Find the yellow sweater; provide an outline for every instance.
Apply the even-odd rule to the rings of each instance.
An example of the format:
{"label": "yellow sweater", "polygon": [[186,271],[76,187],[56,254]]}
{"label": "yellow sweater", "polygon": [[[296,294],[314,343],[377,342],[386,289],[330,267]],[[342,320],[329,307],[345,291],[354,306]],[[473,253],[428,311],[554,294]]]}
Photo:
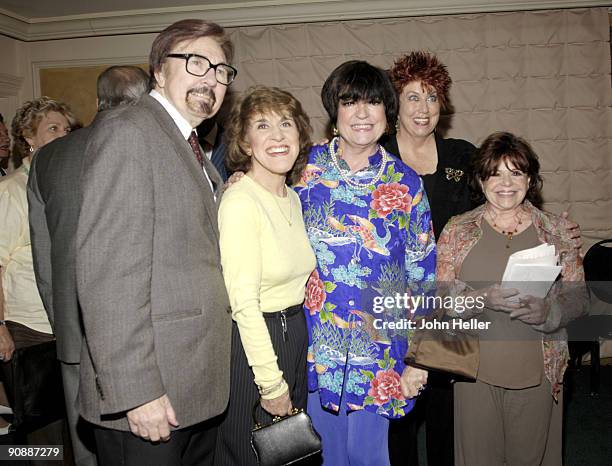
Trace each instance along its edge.
{"label": "yellow sweater", "polygon": [[[306,281],[317,263],[305,231],[300,200],[294,191],[288,187],[286,199],[275,196],[246,175],[224,193],[219,212],[220,246],[224,277],[232,309],[232,316],[237,324],[248,361],[253,370],[255,383],[263,389],[273,387],[281,381],[283,374],[277,365],[277,360],[262,312],[276,312],[303,302]],[[283,386],[263,397],[267,399],[274,399],[287,389]]]}

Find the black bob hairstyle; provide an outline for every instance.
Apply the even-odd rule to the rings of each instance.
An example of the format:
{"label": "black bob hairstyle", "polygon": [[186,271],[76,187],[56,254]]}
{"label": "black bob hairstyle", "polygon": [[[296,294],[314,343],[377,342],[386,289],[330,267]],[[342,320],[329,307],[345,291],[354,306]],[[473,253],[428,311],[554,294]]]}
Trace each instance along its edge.
{"label": "black bob hairstyle", "polygon": [[339,65],[327,78],[321,90],[322,103],[327,112],[332,123],[337,122],[338,106],[341,101],[363,101],[380,103],[384,105],[387,124],[387,128],[394,128],[397,119],[398,107],[398,99],[396,93],[387,73],[383,70],[364,61],[352,60]]}

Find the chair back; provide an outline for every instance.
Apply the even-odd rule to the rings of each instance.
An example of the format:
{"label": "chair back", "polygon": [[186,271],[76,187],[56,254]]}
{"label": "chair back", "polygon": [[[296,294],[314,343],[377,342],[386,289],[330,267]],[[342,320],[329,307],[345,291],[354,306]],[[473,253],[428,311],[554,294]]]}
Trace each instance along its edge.
{"label": "chair back", "polygon": [[583,265],[585,273],[585,278],[591,291],[602,301],[612,304],[612,239],[607,239],[598,242],[591,247],[584,256]]}

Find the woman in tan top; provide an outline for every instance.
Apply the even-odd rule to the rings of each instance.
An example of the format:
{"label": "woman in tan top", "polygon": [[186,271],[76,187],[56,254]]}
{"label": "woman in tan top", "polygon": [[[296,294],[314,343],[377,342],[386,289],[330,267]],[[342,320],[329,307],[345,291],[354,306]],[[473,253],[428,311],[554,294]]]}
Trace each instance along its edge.
{"label": "woman in tan top", "polygon": [[[306,357],[308,338],[302,305],[306,282],[315,265],[315,257],[305,232],[300,201],[296,193],[285,184],[301,174],[310,145],[310,122],[298,101],[290,94],[279,89],[257,86],[246,91],[242,100],[235,106],[226,128],[228,168],[246,172],[246,176],[231,186],[224,194],[219,213],[221,260],[233,316],[231,383],[229,407],[219,432],[215,464],[248,466],[258,464],[250,446],[251,414],[254,404],[259,400],[263,409],[271,415],[280,416],[287,415],[293,407],[305,409],[307,396],[306,377]],[[270,423],[271,417],[260,411],[259,422]]]}
{"label": "woman in tan top", "polygon": [[[473,309],[457,315],[465,320],[477,316],[491,323],[488,330],[480,332],[480,363],[476,383],[456,382],[455,387],[455,466],[473,465],[561,465],[561,426],[562,414],[561,385],[568,358],[567,341],[564,325],[584,308],[586,297],[582,284],[570,288],[561,282],[582,282],[584,278],[581,258],[568,233],[568,220],[539,209],[541,181],[537,156],[524,140],[509,133],[494,133],[483,142],[474,159],[474,187],[481,190],[486,202],[483,206],[451,219],[444,229],[438,243],[438,262],[437,279],[440,285],[454,287],[454,293],[465,292],[468,283],[479,290],[470,292],[484,297],[484,310]],[[562,267],[561,278],[544,299],[519,294],[518,290],[490,284],[500,282],[509,256],[514,252],[536,246],[543,243],[554,245]]]}

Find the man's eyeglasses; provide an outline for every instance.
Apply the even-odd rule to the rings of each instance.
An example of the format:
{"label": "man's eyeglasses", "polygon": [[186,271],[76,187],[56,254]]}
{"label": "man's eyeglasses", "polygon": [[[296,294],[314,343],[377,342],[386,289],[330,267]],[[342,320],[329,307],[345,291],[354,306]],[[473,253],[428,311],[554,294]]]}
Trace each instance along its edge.
{"label": "man's eyeglasses", "polygon": [[208,58],[197,54],[187,54],[174,53],[166,55],[167,57],[184,59],[186,63],[186,70],[189,74],[200,77],[204,76],[212,68],[215,72],[215,77],[218,83],[227,86],[234,80],[237,74],[237,70],[233,67],[224,63],[212,64]]}

